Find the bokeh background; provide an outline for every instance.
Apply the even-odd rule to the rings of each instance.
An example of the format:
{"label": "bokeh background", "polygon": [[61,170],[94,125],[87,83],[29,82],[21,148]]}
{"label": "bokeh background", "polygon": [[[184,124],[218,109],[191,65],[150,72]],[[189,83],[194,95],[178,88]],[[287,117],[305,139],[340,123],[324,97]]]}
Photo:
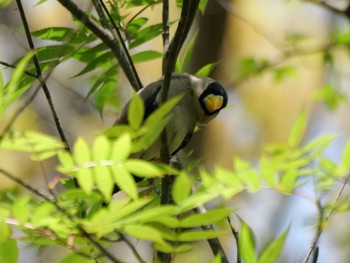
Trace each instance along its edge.
{"label": "bokeh background", "polygon": [[[281,0],[209,0],[207,8],[203,15],[198,14],[191,34],[198,33],[189,73],[194,73],[207,63],[220,62],[211,75],[225,86],[229,94],[229,107],[222,112],[220,116],[197,134],[188,148],[194,149],[193,158],[203,157],[203,165],[210,169],[216,166],[232,167],[232,156],[239,156],[254,163],[268,144],[285,141],[298,114],[304,109],[308,112],[310,120],[304,142],[328,133],[335,133],[338,137],[325,153],[332,161],[339,162],[344,144],[350,135],[350,108],[348,103],[350,67],[348,51],[340,49],[333,52],[333,66],[325,66],[322,50],[329,42],[332,34],[337,30],[349,30],[348,18],[312,1]],[[257,245],[261,249],[290,224],[290,233],[280,262],[301,262],[310,246],[318,211],[313,202],[314,190],[311,182],[299,190],[299,195],[283,196],[271,190],[265,190],[255,194],[242,193],[227,203],[236,208],[236,213],[251,226],[257,237]],[[48,83],[59,116],[70,143],[74,142],[79,135],[91,140],[100,132],[112,125],[118,113],[118,104],[107,105],[102,119],[96,108],[93,100],[83,101],[91,86],[91,78],[87,76],[71,78],[85,66],[76,61],[70,60],[58,66],[54,71]],[[319,262],[350,262],[349,213],[344,213],[333,218],[320,240]],[[16,5],[12,4],[0,11],[0,60],[11,63],[28,50],[26,41]],[[31,31],[52,26],[73,26],[71,16],[54,0],[49,0],[36,7],[37,0],[23,0]],[[13,128],[38,130],[57,135],[44,94],[40,93],[16,123]],[[20,155],[8,152],[0,154],[1,166],[44,189],[43,167],[30,161],[27,155]],[[37,250],[23,245],[20,262],[55,262],[61,252],[50,249],[39,254]],[[138,64],[137,69],[144,85],[161,77],[161,58],[150,62]],[[343,99],[333,108],[321,101],[315,100],[315,94],[327,84],[337,88]],[[242,78],[242,61],[248,58],[269,62],[276,66],[267,68],[249,77]],[[209,249],[204,252],[177,256],[175,262],[207,262],[211,255]],[[130,97],[131,89],[122,75],[118,89],[119,106]],[[159,5],[145,12],[150,19],[149,24],[159,22],[161,18],[161,6]],[[235,244],[232,238],[222,239],[231,261],[235,261]],[[138,49],[162,50],[162,40],[157,38]],[[349,1],[334,0],[326,2],[342,10],[349,5]],[[20,103],[12,106],[0,123],[2,129]],[[276,67],[286,68],[287,75],[281,80],[276,79]],[[172,0],[172,19],[176,21],[180,11]],[[45,164],[47,174],[52,177],[56,175],[53,164]],[[12,187],[10,182],[0,176],[0,188]],[[5,80],[11,76],[11,70],[1,66]],[[89,8],[91,1],[76,1],[79,6]],[[42,41],[36,41],[35,45],[43,45]],[[206,244],[199,244],[198,249],[202,248]],[[213,206],[223,201],[218,200]]]}

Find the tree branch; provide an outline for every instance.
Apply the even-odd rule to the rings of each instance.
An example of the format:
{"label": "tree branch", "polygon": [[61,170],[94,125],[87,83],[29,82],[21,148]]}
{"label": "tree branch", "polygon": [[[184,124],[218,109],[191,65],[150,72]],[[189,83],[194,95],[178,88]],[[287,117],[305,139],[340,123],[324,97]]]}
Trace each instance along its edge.
{"label": "tree branch", "polygon": [[[46,99],[48,103],[58,132],[61,139],[65,144],[68,151],[70,151],[70,148],[64,132],[60,123],[60,121],[53,103],[51,95],[46,83],[42,78],[42,73],[39,61],[37,55],[38,54],[34,54],[33,59],[34,63],[37,73],[37,77],[41,83],[42,88],[44,92]],[[16,0],[16,1],[24,28],[28,43],[31,50],[35,50],[34,44],[32,40],[30,31],[28,23],[26,17],[25,12],[22,5],[21,0]]]}
{"label": "tree branch", "polygon": [[57,0],[60,4],[64,6],[71,14],[83,24],[91,31],[104,43],[110,48],[117,59],[127,78],[133,88],[137,91],[141,89],[142,85],[139,80],[135,78],[134,73],[131,66],[128,62],[127,57],[119,43],[108,34],[97,24],[88,17],[82,10],[78,8],[78,6],[69,0]]}

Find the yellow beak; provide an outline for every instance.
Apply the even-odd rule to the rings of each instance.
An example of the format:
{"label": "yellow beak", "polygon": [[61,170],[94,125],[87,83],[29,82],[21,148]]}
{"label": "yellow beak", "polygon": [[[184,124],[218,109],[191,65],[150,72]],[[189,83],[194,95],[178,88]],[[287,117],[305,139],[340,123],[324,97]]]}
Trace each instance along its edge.
{"label": "yellow beak", "polygon": [[204,103],[206,108],[209,112],[213,112],[221,108],[223,103],[223,97],[220,95],[216,95],[210,94],[204,98]]}

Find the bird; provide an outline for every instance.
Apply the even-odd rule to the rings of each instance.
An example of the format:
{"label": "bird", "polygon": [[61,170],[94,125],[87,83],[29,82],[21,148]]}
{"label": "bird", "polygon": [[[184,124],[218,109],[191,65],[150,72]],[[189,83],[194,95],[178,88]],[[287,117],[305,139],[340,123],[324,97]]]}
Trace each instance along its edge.
{"label": "bird", "polygon": [[[194,132],[196,125],[201,126],[205,125],[217,116],[222,109],[226,107],[228,101],[228,97],[226,92],[222,85],[213,79],[206,77],[198,77],[185,73],[173,73],[171,79],[167,99],[170,99],[178,95],[182,94],[180,101],[169,111],[170,119],[165,127],[170,157],[174,156],[188,144]],[[135,94],[141,97],[144,103],[144,111],[143,122],[161,105],[163,77],[157,81],[151,83],[140,90]],[[149,148],[138,153],[134,153],[132,157],[150,161],[160,160],[161,139],[159,137]],[[122,109],[114,125],[128,124],[128,111],[129,101]],[[141,181],[142,179],[134,176],[135,182]],[[119,192],[119,188],[115,186],[113,193]]]}
{"label": "bird", "polygon": [[[227,106],[228,98],[226,91],[220,83],[211,78],[207,78],[198,77],[185,73],[176,73],[172,75],[168,95],[168,100],[180,94],[183,95],[178,104],[174,106],[170,112],[170,120],[166,126],[166,130],[168,145],[170,156],[174,156],[177,152],[185,147],[189,142],[194,132],[196,125],[201,126],[205,125],[217,116],[221,110]],[[161,104],[161,90],[163,82],[163,78],[155,82],[151,83],[140,90],[135,94],[141,97],[144,103],[145,112],[143,118],[144,122]],[[137,157],[144,160],[160,160],[160,150],[161,144],[159,138],[150,148],[137,154]],[[122,109],[114,125],[128,124],[128,119],[127,117],[130,100]]]}

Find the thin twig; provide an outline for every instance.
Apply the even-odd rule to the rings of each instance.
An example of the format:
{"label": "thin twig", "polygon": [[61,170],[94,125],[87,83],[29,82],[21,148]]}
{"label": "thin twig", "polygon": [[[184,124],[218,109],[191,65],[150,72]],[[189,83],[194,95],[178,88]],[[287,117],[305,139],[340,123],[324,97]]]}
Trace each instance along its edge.
{"label": "thin twig", "polygon": [[[42,77],[42,73],[39,61],[37,55],[38,54],[34,54],[33,59],[35,67],[37,72],[37,76],[41,83],[45,96],[50,108],[56,127],[57,130],[61,139],[65,144],[68,151],[70,151],[70,148],[64,132],[60,123],[60,121],[53,103],[51,95],[45,81],[43,81]],[[35,50],[34,43],[33,43],[28,23],[26,17],[24,9],[22,5],[21,0],[16,0],[16,1],[24,28],[28,43],[29,46],[31,50]]]}
{"label": "thin twig", "polygon": [[132,69],[124,52],[119,43],[97,24],[86,15],[76,4],[69,0],[57,0],[60,4],[66,8],[71,14],[83,24],[99,38],[103,42],[110,48],[117,59],[127,78],[133,88],[137,91],[141,89],[142,85],[135,77]]}
{"label": "thin twig", "polygon": [[119,231],[116,231],[116,233],[120,236],[121,240],[125,242],[126,244],[132,251],[137,260],[141,263],[146,263],[146,261],[142,259],[141,255],[138,252],[135,247],[125,235]]}
{"label": "thin twig", "polygon": [[[141,84],[141,88],[142,88],[142,84],[138,74],[127,47],[125,43],[122,35],[119,28],[114,21],[108,9],[103,1],[104,0],[99,0],[99,2],[102,7],[104,11],[107,15],[109,19],[109,20],[112,24],[115,31],[116,31],[119,42],[121,45],[125,55],[127,59],[133,73],[135,79]],[[114,33],[112,29],[111,31]]]}
{"label": "thin twig", "polygon": [[317,207],[318,211],[317,229],[315,234],[312,240],[311,245],[303,261],[303,263],[307,263],[309,259],[314,251],[314,250],[317,245],[319,239],[324,229],[324,218],[325,220],[324,210],[319,199],[316,202]]}
{"label": "thin twig", "polygon": [[[212,239],[207,239],[209,245],[214,255],[217,255],[219,252],[221,255],[221,262],[223,263],[227,263],[229,262],[227,258],[226,254],[218,238],[210,238]],[[202,205],[200,205],[194,209],[195,212],[199,214],[203,214],[207,212],[206,208]],[[214,229],[213,225],[203,225],[200,227],[204,230],[214,230]]]}
{"label": "thin twig", "polygon": [[227,219],[231,229],[231,231],[235,239],[236,244],[237,258],[236,263],[241,263],[241,258],[239,246],[239,235],[238,233],[233,226],[232,222],[231,221],[230,217],[227,217]]}
{"label": "thin twig", "polygon": [[[0,61],[0,64],[10,68],[16,69],[16,66],[3,61]],[[24,71],[22,72],[29,76],[34,78],[37,79],[37,75],[34,74],[28,71]]]}

